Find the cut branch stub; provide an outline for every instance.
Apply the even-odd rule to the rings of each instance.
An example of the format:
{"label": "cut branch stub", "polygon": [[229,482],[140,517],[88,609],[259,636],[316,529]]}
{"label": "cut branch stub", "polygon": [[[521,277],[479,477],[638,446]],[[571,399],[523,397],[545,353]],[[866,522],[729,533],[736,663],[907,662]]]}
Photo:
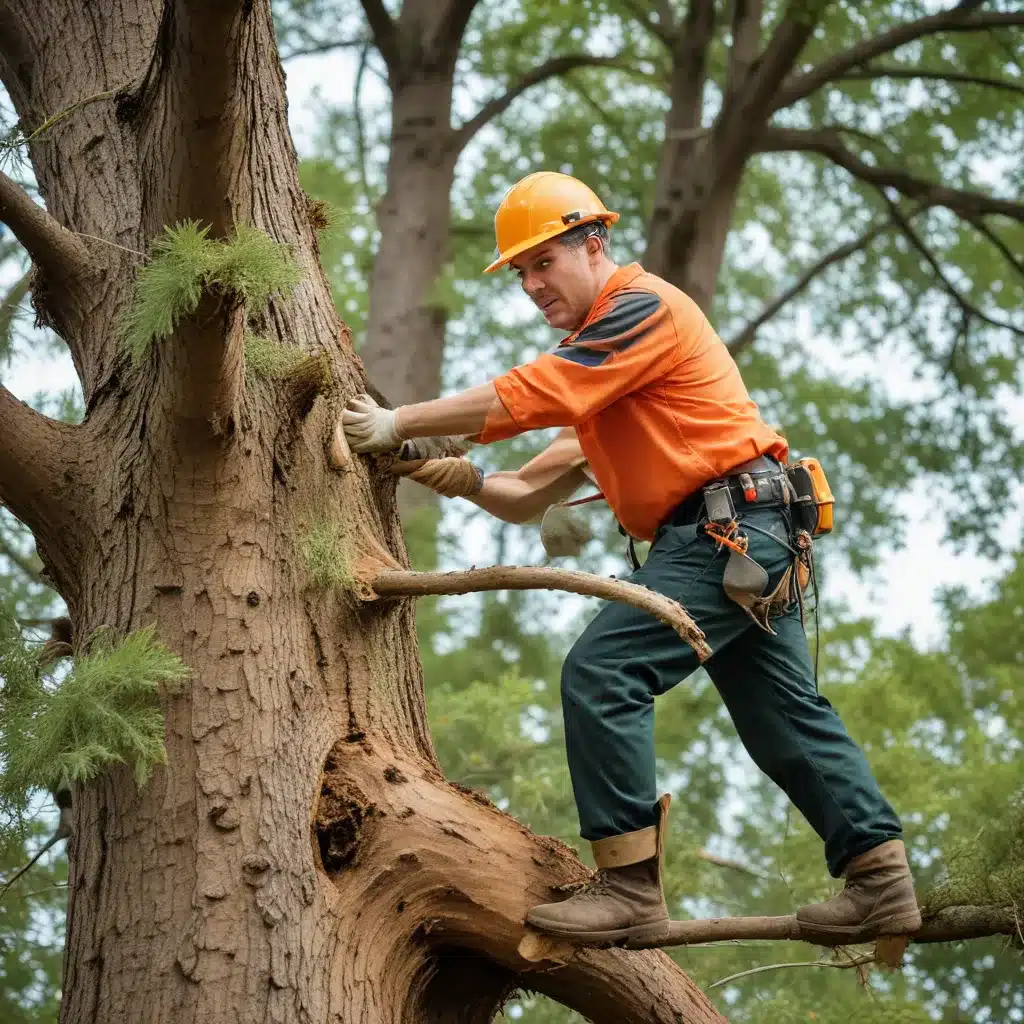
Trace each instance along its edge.
{"label": "cut branch stub", "polygon": [[[546,567],[500,566],[449,572],[423,572],[387,567],[371,560],[366,561],[357,574],[374,597],[386,597],[466,594],[479,591],[549,589],[619,601],[647,612],[674,629],[694,650],[702,664],[712,653],[703,633],[681,605],[664,596],[634,583],[599,576],[581,571]],[[360,595],[363,600],[374,599],[361,590]]]}

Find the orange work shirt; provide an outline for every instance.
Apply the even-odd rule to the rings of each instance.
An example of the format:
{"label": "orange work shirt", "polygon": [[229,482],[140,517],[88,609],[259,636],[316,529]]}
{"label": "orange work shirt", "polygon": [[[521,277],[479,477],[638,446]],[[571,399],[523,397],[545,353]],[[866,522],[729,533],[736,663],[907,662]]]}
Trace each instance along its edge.
{"label": "orange work shirt", "polygon": [[695,490],[738,465],[768,452],[784,462],[789,454],[786,440],[764,423],[743,382],[735,361],[695,302],[678,289],[634,263],[615,270],[579,330],[563,340],[555,350],[508,372],[493,382],[508,417],[490,416],[478,439],[482,444],[504,439],[532,429],[572,425],[597,482],[622,527],[633,537],[649,541],[670,512]]}

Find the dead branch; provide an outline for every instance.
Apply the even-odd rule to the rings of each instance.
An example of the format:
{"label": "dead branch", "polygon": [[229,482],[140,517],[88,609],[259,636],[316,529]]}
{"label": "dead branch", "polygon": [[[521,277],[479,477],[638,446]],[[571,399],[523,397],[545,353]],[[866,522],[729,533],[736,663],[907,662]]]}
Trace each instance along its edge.
{"label": "dead branch", "polygon": [[573,70],[586,67],[602,67],[632,70],[631,66],[620,57],[607,57],[588,54],[571,54],[550,59],[532,69],[504,93],[485,103],[475,115],[454,131],[453,144],[461,151],[481,128],[500,115],[521,95],[534,86]]}
{"label": "dead branch", "polygon": [[980,4],[977,0],[972,0],[946,11],[899,25],[880,35],[863,41],[850,48],[823,61],[812,69],[792,76],[784,81],[774,98],[772,110],[780,110],[808,96],[827,83],[879,56],[920,38],[942,32],[984,31],[995,28],[1024,25],[1024,14],[976,11]]}
{"label": "dead branch", "polygon": [[398,66],[400,58],[397,29],[395,23],[380,0],[360,0],[376,47],[387,65],[389,72],[393,74]]}
{"label": "dead branch", "polygon": [[0,221],[8,226],[25,248],[33,260],[48,276],[68,282],[79,282],[86,276],[90,263],[88,251],[70,230],[65,229],[15,182],[0,170]]}
{"label": "dead branch", "polygon": [[988,88],[1024,94],[1024,86],[1004,79],[998,79],[954,71],[934,70],[893,66],[870,65],[843,73],[836,80],[850,81],[855,80],[877,80],[881,79],[942,81],[976,85]]}
{"label": "dead branch", "polygon": [[764,130],[756,148],[760,153],[783,152],[812,152],[824,156],[860,180],[880,188],[891,187],[909,198],[921,199],[932,205],[946,207],[963,216],[974,215],[999,214],[1018,221],[1024,221],[1024,203],[990,196],[983,193],[952,188],[917,178],[901,168],[877,166],[866,163],[846,147],[838,130],[832,129],[791,129],[772,126]]}
{"label": "dead branch", "polygon": [[655,592],[631,582],[606,578],[582,571],[543,567],[501,566],[450,572],[425,572],[381,567],[373,564],[359,574],[370,590],[363,599],[406,596],[451,595],[496,590],[549,589],[619,601],[646,611],[675,630],[695,651],[703,663],[712,654],[703,633],[679,604]]}
{"label": "dead branch", "polygon": [[281,57],[284,62],[308,56],[318,56],[341,49],[349,49],[364,45],[368,41],[363,34],[350,39],[328,39],[297,46],[282,52]]}

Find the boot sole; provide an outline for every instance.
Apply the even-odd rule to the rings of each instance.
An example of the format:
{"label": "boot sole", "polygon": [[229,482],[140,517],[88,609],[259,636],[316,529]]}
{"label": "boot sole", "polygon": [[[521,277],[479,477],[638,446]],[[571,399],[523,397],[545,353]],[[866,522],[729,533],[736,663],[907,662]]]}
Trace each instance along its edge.
{"label": "boot sole", "polygon": [[896,916],[876,925],[868,923],[854,927],[821,925],[801,921],[797,918],[800,939],[804,940],[825,939],[829,945],[866,943],[883,936],[912,934],[921,928],[922,920],[919,911]]}
{"label": "boot sole", "polygon": [[598,931],[581,931],[560,929],[556,927],[530,922],[531,927],[545,934],[580,944],[618,944],[629,941],[640,941],[656,943],[668,939],[671,921],[667,918],[657,922],[617,929]]}

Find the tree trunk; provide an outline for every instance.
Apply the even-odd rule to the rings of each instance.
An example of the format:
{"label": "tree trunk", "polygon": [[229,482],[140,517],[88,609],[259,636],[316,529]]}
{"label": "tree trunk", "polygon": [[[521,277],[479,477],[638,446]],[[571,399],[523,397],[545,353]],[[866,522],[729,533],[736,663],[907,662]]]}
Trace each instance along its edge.
{"label": "tree trunk", "polygon": [[387,175],[387,190],[375,209],[381,238],[371,277],[368,330],[363,356],[367,372],[395,405],[434,399],[440,395],[447,312],[437,293],[438,279],[451,255],[451,222],[450,195],[458,153],[454,148],[450,119],[452,76],[414,69],[412,77],[393,88],[391,141]]}
{"label": "tree trunk", "polygon": [[[345,473],[330,470],[325,454],[342,402],[366,384],[319,265],[286,122],[284,88],[267,1],[67,4],[60,0],[9,0],[0,14],[0,75],[27,127],[91,97],[33,143],[31,155],[50,214],[69,231],[53,231],[35,247],[43,267],[34,302],[68,342],[81,375],[89,415],[81,428],[58,428],[0,389],[0,498],[34,530],[42,557],[74,620],[79,654],[101,624],[120,634],[149,623],[194,673],[187,693],[166,700],[167,763],[141,791],[124,769],[75,791],[62,1022],[275,1022],[302,1024],[484,1022],[517,987],[544,992],[598,1021],[715,1022],[723,1019],[676,965],[661,952],[585,951],[563,967],[528,963],[517,954],[525,909],[586,872],[567,847],[530,833],[482,799],[444,781],[428,733],[412,606],[406,600],[363,605],[342,587],[315,588],[302,556],[303,541],[314,524],[333,523],[351,560],[368,537],[404,561],[392,480],[361,458]],[[162,226],[190,216],[211,225],[214,237],[248,223],[293,246],[307,277],[289,300],[273,300],[265,314],[211,294],[136,366],[118,346],[115,325],[130,296],[139,257],[107,243],[145,252]],[[274,339],[328,361],[332,383],[317,395],[294,384],[242,378],[241,347],[247,315]],[[46,273],[47,254],[73,244],[89,257],[67,262],[70,277]],[[412,233],[432,230],[434,212],[425,211]]]}

